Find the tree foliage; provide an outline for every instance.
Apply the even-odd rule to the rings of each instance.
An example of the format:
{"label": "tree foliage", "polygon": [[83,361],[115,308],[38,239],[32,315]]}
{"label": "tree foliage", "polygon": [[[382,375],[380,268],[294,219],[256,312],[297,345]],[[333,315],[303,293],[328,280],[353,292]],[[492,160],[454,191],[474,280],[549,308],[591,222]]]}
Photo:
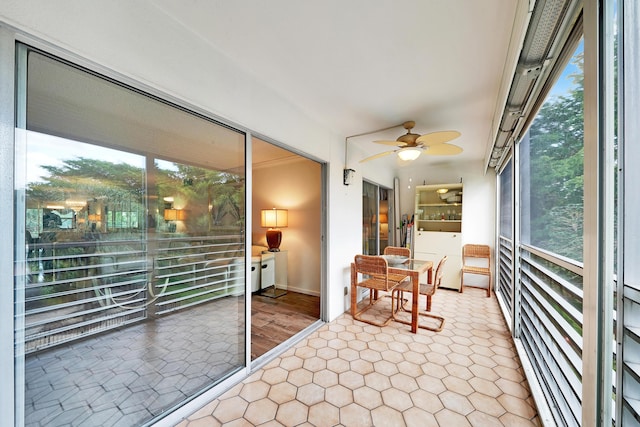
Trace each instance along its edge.
{"label": "tree foliage", "polygon": [[[114,212],[145,212],[149,203],[146,197],[149,191],[145,169],[126,163],[118,163],[86,157],[80,157],[72,159],[64,159],[61,166],[45,165],[41,167],[49,173],[39,182],[31,183],[27,190],[29,204],[42,206],[55,202],[63,203],[70,200],[87,201],[99,199]],[[163,210],[168,207],[162,203],[164,197],[177,197],[180,201],[181,206],[189,210],[189,215],[186,221],[191,229],[204,231],[215,225],[228,225],[241,226],[244,219],[244,179],[240,175],[175,163],[172,168],[164,169],[157,167],[152,171],[155,196],[149,200],[157,200],[158,206],[148,206],[149,212],[158,211],[161,220]]]}
{"label": "tree foliage", "polygon": [[571,76],[575,85],[566,95],[548,99],[540,110],[530,129],[530,170],[530,243],[558,254],[577,260],[582,260],[583,222],[584,149],[583,74],[583,54],[574,56],[574,62],[580,72]]}

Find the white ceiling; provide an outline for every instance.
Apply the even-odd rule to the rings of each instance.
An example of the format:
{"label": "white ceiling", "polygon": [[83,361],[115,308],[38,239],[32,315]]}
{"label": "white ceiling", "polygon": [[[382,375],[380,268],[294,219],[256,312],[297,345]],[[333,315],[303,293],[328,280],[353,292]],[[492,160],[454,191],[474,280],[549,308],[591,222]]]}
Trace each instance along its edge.
{"label": "white ceiling", "polygon": [[[336,134],[346,136],[368,132],[412,120],[416,122],[414,132],[419,134],[452,129],[460,131],[463,135],[453,142],[465,150],[455,159],[463,161],[482,159],[492,139],[494,113],[501,105],[500,93],[504,70],[512,68],[507,62],[518,1],[506,0],[325,0],[320,1],[274,0],[198,1],[187,6],[172,0],[149,0],[161,11],[231,60]],[[394,139],[403,134],[405,129],[399,127],[390,131],[350,140],[368,154],[386,151],[390,148],[370,142],[377,139]],[[417,162],[429,162],[429,156],[422,155]]]}

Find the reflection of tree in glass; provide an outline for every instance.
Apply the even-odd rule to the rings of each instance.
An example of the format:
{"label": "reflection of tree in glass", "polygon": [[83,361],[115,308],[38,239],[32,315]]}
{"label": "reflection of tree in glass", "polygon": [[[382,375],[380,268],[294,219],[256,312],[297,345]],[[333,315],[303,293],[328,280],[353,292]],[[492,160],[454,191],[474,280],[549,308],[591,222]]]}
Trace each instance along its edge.
{"label": "reflection of tree in glass", "polygon": [[547,100],[531,125],[530,134],[531,224],[531,244],[576,260],[582,261],[583,195],[584,135],[583,116],[583,54],[577,54],[573,60],[580,72],[572,76],[576,87],[564,96]]}
{"label": "reflection of tree in glass", "polygon": [[145,193],[144,176],[144,170],[125,163],[113,163],[106,161],[79,157],[81,158],[63,160],[63,166],[41,166],[49,172],[49,176],[44,178],[44,182],[29,184],[28,195],[31,201],[38,200],[45,202],[62,202],[71,198],[82,197],[88,199],[100,196],[105,197],[111,201],[123,203],[134,199],[141,200]]}
{"label": "reflection of tree in glass", "polygon": [[[124,163],[117,163],[80,157],[75,159],[64,160],[61,166],[42,166],[50,174],[42,182],[32,183],[27,190],[29,204],[58,202],[62,204],[69,199],[85,200],[89,201],[98,198],[108,205],[111,219],[119,224],[125,223],[138,225],[144,223],[144,215],[140,214],[140,219],[125,219],[130,213],[144,212],[146,188],[144,169]],[[208,170],[203,168],[175,163],[175,169],[155,169],[158,195],[177,197],[183,201],[181,208],[187,209],[188,213],[187,221],[194,227],[204,231],[213,226],[241,226],[244,220],[244,178],[238,174]]]}
{"label": "reflection of tree in glass", "polygon": [[179,207],[187,209],[188,213],[187,221],[190,225],[202,230],[206,230],[213,226],[241,226],[244,220],[244,178],[239,175],[226,172],[215,171],[193,166],[175,163],[176,170],[159,169],[157,182],[159,195],[169,196],[183,200],[184,204]]}

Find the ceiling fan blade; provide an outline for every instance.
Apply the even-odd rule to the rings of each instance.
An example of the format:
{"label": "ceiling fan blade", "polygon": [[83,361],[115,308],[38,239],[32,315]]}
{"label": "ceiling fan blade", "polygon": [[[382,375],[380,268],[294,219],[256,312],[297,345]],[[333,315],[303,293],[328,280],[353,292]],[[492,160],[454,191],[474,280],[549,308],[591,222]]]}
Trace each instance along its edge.
{"label": "ceiling fan blade", "polygon": [[380,144],[395,146],[399,146],[401,147],[405,145],[406,145],[406,143],[401,141],[390,141],[378,140],[372,142]]}
{"label": "ceiling fan blade", "polygon": [[371,156],[361,160],[360,161],[359,163],[361,163],[377,159],[393,153],[396,151],[387,151],[385,152],[379,153],[375,155]]}
{"label": "ceiling fan blade", "polygon": [[425,146],[431,147],[431,146],[448,142],[460,136],[462,134],[457,131],[440,131],[438,132],[434,132],[422,135],[416,139],[416,143],[421,143]]}
{"label": "ceiling fan blade", "polygon": [[452,155],[456,155],[462,153],[463,149],[457,145],[446,143],[442,143],[434,145],[428,147],[426,152],[428,155],[445,156]]}

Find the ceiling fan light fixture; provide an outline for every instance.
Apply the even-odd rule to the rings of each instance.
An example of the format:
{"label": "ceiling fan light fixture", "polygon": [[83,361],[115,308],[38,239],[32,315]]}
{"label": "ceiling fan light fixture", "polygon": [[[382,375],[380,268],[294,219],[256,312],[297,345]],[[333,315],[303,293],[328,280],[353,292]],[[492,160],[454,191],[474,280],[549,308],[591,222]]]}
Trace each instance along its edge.
{"label": "ceiling fan light fixture", "polygon": [[397,153],[398,156],[401,160],[406,161],[411,161],[416,159],[420,156],[421,152],[421,149],[414,147],[407,147],[400,149]]}

